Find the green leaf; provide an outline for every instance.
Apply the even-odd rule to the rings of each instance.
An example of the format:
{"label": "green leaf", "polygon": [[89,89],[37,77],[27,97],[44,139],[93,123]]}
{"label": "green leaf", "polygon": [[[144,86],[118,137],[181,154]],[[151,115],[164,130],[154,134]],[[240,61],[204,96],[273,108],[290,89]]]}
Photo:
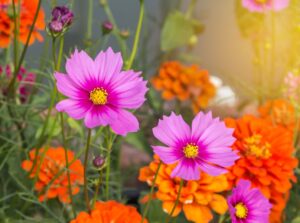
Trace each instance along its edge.
{"label": "green leaf", "polygon": [[[168,16],[164,24],[162,29],[161,40],[161,47],[162,51],[169,51],[174,49],[188,44],[190,39],[195,33],[195,20],[189,19],[185,17],[185,15],[178,11],[172,11]],[[199,26],[199,24],[196,25]]]}
{"label": "green leaf", "polygon": [[300,223],[300,216],[299,216],[295,218],[294,218],[291,223]]}
{"label": "green leaf", "polygon": [[138,131],[140,132],[132,133],[128,134],[126,138],[125,139],[126,142],[132,145],[136,148],[140,150],[145,151],[148,153],[152,153],[152,150],[143,132],[142,131]]}
{"label": "green leaf", "polygon": [[79,124],[79,122],[69,117],[67,120],[67,122],[72,129],[79,133],[82,138],[84,138],[84,132],[82,128],[82,125]]}

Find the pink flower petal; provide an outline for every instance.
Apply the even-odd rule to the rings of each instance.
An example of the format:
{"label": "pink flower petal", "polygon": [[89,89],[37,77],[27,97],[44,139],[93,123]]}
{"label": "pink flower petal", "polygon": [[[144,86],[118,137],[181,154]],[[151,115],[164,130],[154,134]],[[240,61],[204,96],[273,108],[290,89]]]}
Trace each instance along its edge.
{"label": "pink flower petal", "polygon": [[174,169],[171,174],[171,177],[179,177],[185,180],[199,180],[200,178],[200,170],[198,166],[194,160],[192,159],[181,159],[183,160],[179,161],[177,165]]}
{"label": "pink flower petal", "polygon": [[182,158],[183,157],[182,152],[177,149],[169,148],[170,147],[158,146],[152,146],[154,153],[158,155],[163,162],[167,164],[171,164],[176,162]]}
{"label": "pink flower petal", "polygon": [[119,110],[118,113],[118,117],[111,123],[110,124],[111,127],[114,132],[119,135],[125,136],[130,132],[135,132],[139,130],[139,124],[137,118],[131,113],[125,110]]}
{"label": "pink flower petal", "polygon": [[65,112],[71,117],[77,120],[82,119],[90,109],[92,106],[93,105],[89,102],[81,101],[70,99],[66,99],[61,101],[56,105],[56,109],[60,112]]}
{"label": "pink flower petal", "polygon": [[90,87],[86,84],[91,81],[92,81],[96,82],[95,71],[96,73],[94,61],[92,60],[86,52],[82,51],[78,52],[77,48],[72,56],[71,54],[71,58],[67,59],[66,65],[66,69],[67,73],[74,83],[75,83],[83,89],[88,90],[86,91],[90,91],[93,90],[88,88]]}
{"label": "pink flower petal", "polygon": [[201,160],[197,160],[197,162],[201,170],[212,176],[217,176],[225,173],[228,171],[224,168],[223,168],[213,165],[207,163]]}
{"label": "pink flower petal", "polygon": [[88,96],[88,92],[83,90],[72,81],[67,75],[57,72],[55,72],[54,76],[57,82],[56,85],[58,89],[58,91],[64,95],[73,99],[88,99],[89,95]]}
{"label": "pink flower petal", "polygon": [[173,112],[169,117],[166,116],[165,115],[161,121],[160,119],[158,125],[154,128],[153,129],[153,133],[155,137],[165,144],[171,147],[176,147],[179,141],[180,142],[181,142],[189,140],[191,132],[190,127],[186,124],[181,115],[176,116]]}
{"label": "pink flower petal", "polygon": [[114,53],[112,49],[113,48],[108,47],[107,51],[101,51],[97,56],[95,60],[96,67],[94,68],[97,70],[97,74],[98,81],[102,82],[105,84],[112,82],[116,75],[117,77],[121,71],[123,64],[123,60],[121,54],[122,53]]}

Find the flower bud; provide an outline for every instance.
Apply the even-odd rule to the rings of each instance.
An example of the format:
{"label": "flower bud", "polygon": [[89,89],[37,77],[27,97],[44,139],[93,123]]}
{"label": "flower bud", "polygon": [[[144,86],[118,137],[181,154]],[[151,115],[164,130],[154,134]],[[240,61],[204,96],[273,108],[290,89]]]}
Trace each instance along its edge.
{"label": "flower bud", "polygon": [[95,167],[99,169],[103,167],[105,163],[105,158],[104,158],[101,156],[96,156],[93,161],[94,168]]}
{"label": "flower bud", "polygon": [[120,30],[120,35],[123,39],[127,39],[130,35],[130,34],[129,30],[122,30],[121,32]]}
{"label": "flower bud", "polygon": [[57,36],[62,33],[72,24],[74,16],[72,11],[68,8],[65,6],[56,6],[52,11],[52,17],[51,21],[48,25],[48,29],[51,33],[52,35]]}
{"label": "flower bud", "polygon": [[106,21],[102,23],[102,31],[103,35],[109,34],[113,29],[113,25],[110,21]]}

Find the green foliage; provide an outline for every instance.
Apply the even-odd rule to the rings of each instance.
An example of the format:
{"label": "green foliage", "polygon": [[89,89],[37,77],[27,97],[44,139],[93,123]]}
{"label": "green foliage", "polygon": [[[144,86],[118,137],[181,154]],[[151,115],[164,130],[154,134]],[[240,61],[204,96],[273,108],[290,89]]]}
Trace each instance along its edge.
{"label": "green foliage", "polygon": [[169,51],[189,44],[190,41],[193,36],[198,34],[202,32],[203,30],[203,25],[198,21],[194,19],[189,18],[181,12],[177,11],[173,11],[167,17],[162,29],[161,38],[161,49],[164,51]]}

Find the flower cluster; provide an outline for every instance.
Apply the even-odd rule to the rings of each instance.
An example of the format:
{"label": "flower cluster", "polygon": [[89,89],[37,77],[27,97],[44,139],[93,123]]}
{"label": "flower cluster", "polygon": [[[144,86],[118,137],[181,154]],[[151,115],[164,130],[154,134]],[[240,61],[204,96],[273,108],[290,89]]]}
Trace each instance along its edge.
{"label": "flower cluster", "polygon": [[[70,199],[68,191],[68,180],[67,175],[65,155],[65,150],[61,147],[55,148],[49,147],[51,148],[42,148],[37,151],[36,149],[31,150],[29,154],[29,160],[22,161],[22,168],[30,173],[29,178],[35,178],[37,174],[37,181],[35,184],[35,189],[39,194],[39,200],[41,201],[53,198],[58,197],[61,202],[65,203],[69,203]],[[83,167],[80,160],[76,160],[73,162],[72,161],[75,157],[72,151],[68,150],[67,154],[69,162],[72,162],[68,169],[70,175],[72,194],[74,195],[78,193],[80,189],[79,186],[83,184]],[[65,170],[60,175],[56,176],[61,170]]]}
{"label": "flower cluster", "polygon": [[288,193],[292,186],[291,180],[295,182],[294,170],[298,164],[298,160],[292,156],[294,151],[292,134],[284,128],[280,126],[273,126],[269,121],[249,115],[247,115],[239,119],[231,119],[229,118],[225,120],[227,126],[235,129],[233,135],[237,139],[232,148],[239,153],[240,157],[230,169],[227,175],[231,188],[241,179],[246,179],[252,182],[252,186],[257,187],[269,200],[272,205],[272,209],[270,218],[270,222],[280,222],[282,212],[286,204]]}
{"label": "flower cluster", "polygon": [[[186,181],[183,187],[180,195],[179,202],[172,216],[177,216],[182,210],[189,221],[200,223],[206,223],[211,221],[213,217],[212,210],[219,214],[224,214],[227,210],[228,207],[225,198],[220,194],[228,189],[228,183],[224,174],[222,175],[214,177],[202,172],[203,173],[199,173],[199,180],[194,180]],[[172,172],[176,166],[175,164],[169,165],[162,163],[155,184],[158,190],[154,195],[154,197],[162,201],[164,211],[170,214],[175,202],[179,189],[180,177],[171,177]],[[154,160],[149,165],[140,169],[139,180],[147,183],[151,186],[160,161],[158,156],[154,156]],[[142,200],[147,201],[147,196],[146,198]]]}
{"label": "flower cluster", "polygon": [[[29,72],[23,67],[21,67],[18,74],[17,75],[17,80],[19,84],[18,92],[20,96],[20,100],[23,104],[27,99],[31,92],[32,87],[31,86],[35,81],[36,77],[34,73]],[[7,92],[7,87],[9,83],[13,77],[12,68],[10,65],[3,66],[5,67],[0,66],[0,81],[1,79],[0,88],[4,96]]]}
{"label": "flower cluster", "polygon": [[[135,208],[131,206],[127,206],[122,204],[115,201],[109,201],[103,202],[97,201],[94,208],[90,213],[84,212],[80,212],[76,218],[69,223],[140,223],[142,219],[142,218]],[[148,223],[148,221],[144,219],[144,223]]]}
{"label": "flower cluster", "polygon": [[[0,48],[4,48],[8,47],[11,41],[14,36],[14,25],[12,5],[12,0],[1,0],[0,3]],[[19,26],[18,34],[19,40],[25,45],[27,38],[29,34],[30,28],[33,22],[35,13],[38,6],[38,0],[21,0],[19,1],[15,1],[16,9],[19,7],[17,2],[20,2],[20,12],[18,16],[20,21]],[[42,41],[43,39],[42,35],[38,32],[44,30],[45,26],[44,17],[45,17],[43,9],[40,9],[37,18],[36,23],[29,41],[30,46],[35,40]]]}
{"label": "flower cluster", "polygon": [[207,107],[210,99],[214,97],[216,93],[216,89],[210,80],[209,73],[205,70],[200,69],[197,65],[186,66],[176,61],[170,61],[162,64],[159,70],[159,74],[153,78],[152,82],[154,87],[158,90],[162,90],[162,97],[166,100],[171,100],[175,98],[181,101],[190,100],[192,104],[193,112],[198,113],[200,109],[203,109]]}

